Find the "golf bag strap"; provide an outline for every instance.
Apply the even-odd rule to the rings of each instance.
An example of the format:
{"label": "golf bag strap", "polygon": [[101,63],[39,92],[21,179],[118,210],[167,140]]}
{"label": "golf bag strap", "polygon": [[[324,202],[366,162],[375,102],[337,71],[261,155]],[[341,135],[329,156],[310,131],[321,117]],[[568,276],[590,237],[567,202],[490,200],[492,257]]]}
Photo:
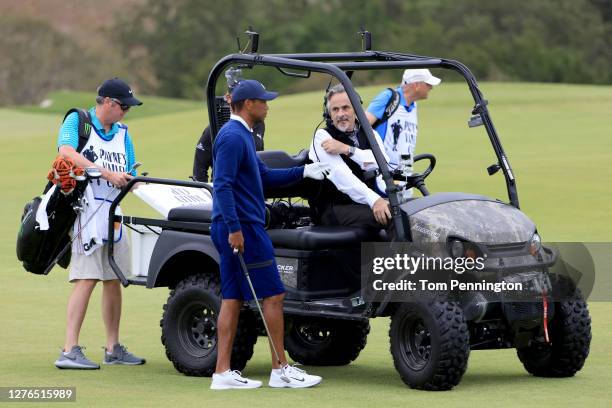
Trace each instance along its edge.
{"label": "golf bag strap", "polygon": [[89,112],[83,109],[77,108],[72,108],[66,113],[64,117],[64,122],[71,113],[76,112],[79,118],[78,131],[78,146],[76,151],[80,153],[83,149],[89,138],[92,126],[93,126]]}
{"label": "golf bag strap", "polygon": [[[72,108],[64,115],[63,123],[69,115],[75,111],[78,115],[79,119],[78,128],[78,145],[76,151],[80,153],[85,146],[89,138],[91,130],[93,125],[88,111],[78,108]],[[43,195],[53,186],[53,182],[48,182],[43,191]]]}
{"label": "golf bag strap", "polygon": [[391,91],[391,96],[388,101],[386,105],[385,110],[382,117],[374,122],[372,125],[373,128],[375,128],[381,124],[387,122],[390,117],[394,114],[399,107],[400,103],[400,94],[395,90],[391,88],[387,88],[387,90]]}

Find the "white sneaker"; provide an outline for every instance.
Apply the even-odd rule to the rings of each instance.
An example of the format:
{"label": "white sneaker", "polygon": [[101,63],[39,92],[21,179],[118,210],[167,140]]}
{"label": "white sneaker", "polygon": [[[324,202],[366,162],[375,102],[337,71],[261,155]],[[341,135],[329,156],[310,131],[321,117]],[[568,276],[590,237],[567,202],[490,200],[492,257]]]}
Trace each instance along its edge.
{"label": "white sneaker", "polygon": [[261,381],[253,380],[243,377],[240,371],[236,370],[229,370],[220,374],[213,374],[210,389],[215,390],[240,389],[252,389],[261,387],[262,383]]}
{"label": "white sneaker", "polygon": [[287,382],[282,379],[282,373],[280,369],[272,369],[268,386],[275,388],[281,388],[285,387],[292,388],[305,388],[314,386],[318,384],[322,381],[322,377],[308,374],[303,370],[293,366],[286,365],[284,368],[284,374],[289,381]]}

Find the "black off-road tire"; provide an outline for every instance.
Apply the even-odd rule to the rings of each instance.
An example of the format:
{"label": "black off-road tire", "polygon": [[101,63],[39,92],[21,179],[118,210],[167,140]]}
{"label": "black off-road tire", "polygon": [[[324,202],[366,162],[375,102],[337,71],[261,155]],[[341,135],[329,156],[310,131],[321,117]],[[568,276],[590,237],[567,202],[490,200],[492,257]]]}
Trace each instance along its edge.
{"label": "black off-road tire", "polygon": [[[162,333],[161,340],[165,347],[166,355],[178,371],[189,376],[210,376],[214,373],[217,359],[217,317],[219,313],[221,304],[220,282],[216,276],[200,274],[190,276],[178,283],[175,289],[171,291],[167,301],[163,308],[164,312],[160,324]],[[242,310],[240,316],[236,335],[233,346],[231,365],[232,369],[242,370],[253,354],[253,349],[257,339],[257,333],[255,315],[249,310]]]}
{"label": "black off-road tire", "polygon": [[334,366],[347,365],[356,359],[365,346],[370,329],[370,323],[344,320],[300,317],[293,317],[288,320],[288,327],[285,337],[285,347],[290,357],[299,364],[321,366]]}
{"label": "black off-road tire", "polygon": [[466,370],[470,351],[468,328],[461,308],[455,302],[435,301],[419,303],[403,303],[392,316],[389,333],[390,339],[390,349],[396,369],[405,383],[412,388],[417,389],[435,391],[450,390],[459,383]]}
{"label": "black off-road tire", "polygon": [[555,314],[549,325],[550,344],[533,342],[529,347],[517,349],[518,357],[527,371],[534,376],[543,377],[571,377],[581,370],[590,351],[591,333],[591,320],[587,305],[577,288],[574,295],[569,299],[554,304]]}

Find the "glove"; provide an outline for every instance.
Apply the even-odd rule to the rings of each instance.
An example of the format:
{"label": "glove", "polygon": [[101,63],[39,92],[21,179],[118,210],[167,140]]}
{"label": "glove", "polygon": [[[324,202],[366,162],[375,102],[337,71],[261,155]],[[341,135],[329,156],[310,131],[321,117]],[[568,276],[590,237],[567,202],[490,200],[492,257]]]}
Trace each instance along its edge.
{"label": "glove", "polygon": [[305,165],[304,169],[303,178],[310,178],[318,180],[322,180],[330,173],[331,169],[330,165],[328,163],[317,162]]}

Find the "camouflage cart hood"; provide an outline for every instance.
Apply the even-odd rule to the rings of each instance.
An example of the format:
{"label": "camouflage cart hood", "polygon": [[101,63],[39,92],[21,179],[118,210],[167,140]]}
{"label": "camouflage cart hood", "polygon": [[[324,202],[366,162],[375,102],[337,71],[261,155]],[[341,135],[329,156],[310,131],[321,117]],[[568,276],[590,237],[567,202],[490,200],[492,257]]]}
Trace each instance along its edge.
{"label": "camouflage cart hood", "polygon": [[411,201],[402,205],[401,209],[409,215],[413,240],[419,242],[445,242],[448,236],[460,237],[473,242],[482,243],[508,243],[529,241],[536,229],[534,223],[519,210],[512,206],[483,196],[460,193],[439,193]]}

